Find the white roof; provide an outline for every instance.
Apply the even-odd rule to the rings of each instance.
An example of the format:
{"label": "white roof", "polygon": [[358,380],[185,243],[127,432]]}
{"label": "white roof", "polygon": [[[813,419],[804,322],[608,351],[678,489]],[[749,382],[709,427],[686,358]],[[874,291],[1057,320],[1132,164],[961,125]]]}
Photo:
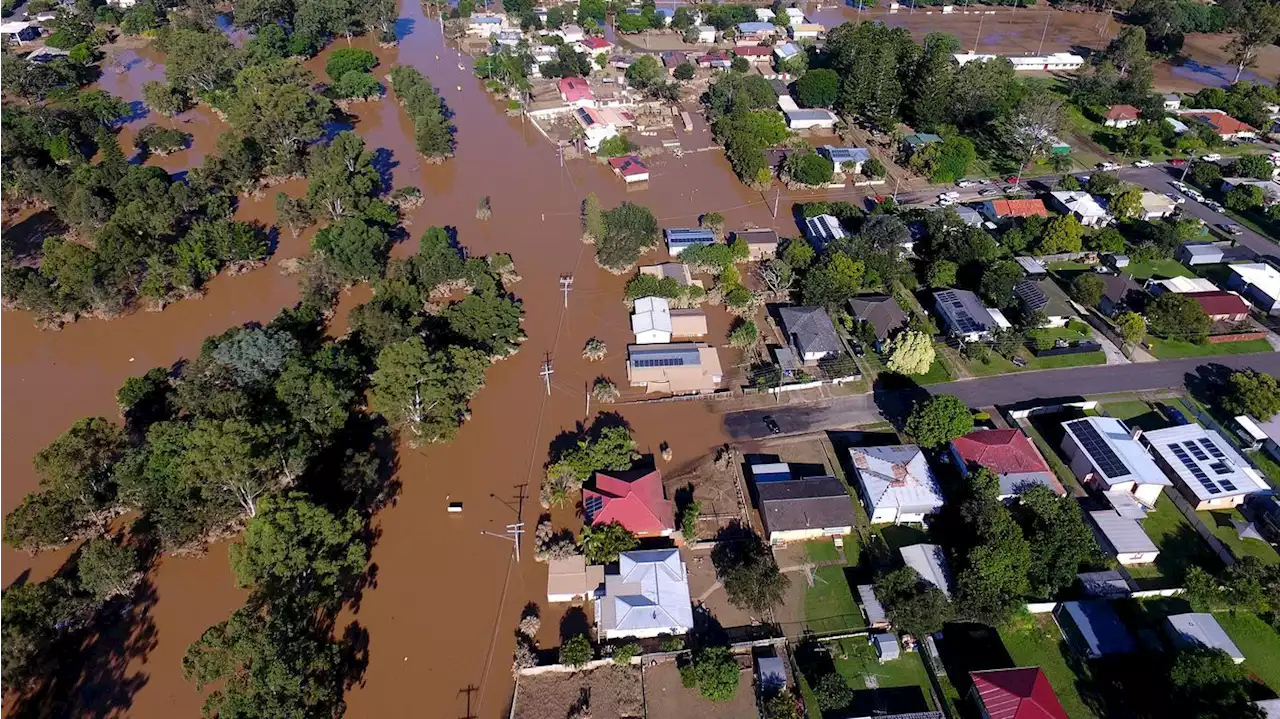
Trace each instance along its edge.
{"label": "white roof", "polygon": [[765,8],[757,8],[754,10],[759,21],[767,21],[771,20],[775,17],[775,13],[771,9]]}
{"label": "white roof", "polygon": [[996,326],[1003,329],[1008,329],[1012,328],[1011,322],[1005,317],[1000,309],[996,308],[986,307],[987,310]]}
{"label": "white roof", "polygon": [[780,109],[785,112],[796,111],[800,109],[798,105],[790,95],[782,95],[778,97],[778,104]]}
{"label": "white roof", "polygon": [[1123,518],[1138,520],[1146,517],[1146,508],[1138,502],[1134,496],[1128,492],[1120,490],[1110,490],[1102,492],[1117,514]]}
{"label": "white roof", "polygon": [[671,333],[672,329],[669,304],[667,299],[655,297],[644,297],[636,300],[634,311],[631,320],[633,333],[637,334],[648,331],[658,331]]}
{"label": "white roof", "polygon": [[[1171,486],[1171,481],[1155,463],[1140,442],[1132,438],[1128,429],[1120,420],[1110,417],[1087,417],[1065,423],[1063,427],[1067,434],[1075,439],[1088,458],[1096,473],[1103,478],[1106,489],[1116,484],[1129,482],[1167,486]],[[1114,464],[1109,460],[1113,455],[1118,464]]]}
{"label": "white roof", "polygon": [[1157,545],[1151,540],[1137,520],[1123,517],[1113,510],[1098,510],[1089,513],[1091,519],[1117,554],[1144,554],[1159,551]]}
{"label": "white roof", "polygon": [[601,631],[619,634],[660,630],[671,633],[685,633],[693,627],[693,616],[686,568],[677,548],[626,552],[620,554],[618,574],[606,574],[604,596],[596,601],[596,617]]}
{"label": "white roof", "polygon": [[1166,211],[1172,208],[1176,203],[1165,195],[1158,193],[1147,191],[1141,192],[1141,203],[1145,211],[1149,212],[1156,211]]}
{"label": "white roof", "polygon": [[1224,651],[1237,663],[1244,661],[1245,657],[1214,617],[1208,613],[1185,613],[1166,617],[1167,624],[1175,640],[1183,644],[1193,644]]}
{"label": "white roof", "polygon": [[35,25],[35,23],[27,21],[12,21],[0,23],[0,34],[16,34],[29,27]]}
{"label": "white roof", "polygon": [[1050,194],[1071,212],[1077,213],[1084,217],[1101,217],[1107,215],[1106,211],[1089,193],[1081,191],[1055,191]]}
{"label": "white roof", "polygon": [[785,13],[791,18],[804,18],[803,12],[798,8],[793,7],[789,7],[785,9]]}
{"label": "white roof", "polygon": [[1193,492],[1199,500],[1221,499],[1227,497],[1251,494],[1268,489],[1268,485],[1221,434],[1196,424],[1188,424],[1148,432],[1143,436],[1163,462],[1176,473],[1184,486]]}
{"label": "white roof", "polygon": [[1271,298],[1280,298],[1280,271],[1270,265],[1262,263],[1230,264],[1229,269],[1248,283],[1254,286]]}
{"label": "white roof", "polygon": [[1268,437],[1267,433],[1262,428],[1254,419],[1247,415],[1240,415],[1233,418],[1241,428],[1250,435],[1253,440],[1258,442],[1265,441]]}
{"label": "white roof", "polygon": [[899,551],[906,565],[914,570],[927,582],[937,587],[949,598],[951,596],[949,584],[949,568],[947,560],[941,546],[932,544],[917,544],[902,547]]}
{"label": "white roof", "polygon": [[868,509],[872,513],[881,508],[891,508],[928,513],[940,508],[945,502],[939,486],[921,449],[914,445],[893,445],[877,447],[851,448],[850,453],[859,481],[864,489],[864,496],[871,505]]}
{"label": "white roof", "polygon": [[856,590],[858,594],[860,602],[869,622],[874,625],[880,623],[887,622],[887,616],[883,607],[878,598],[875,594],[873,585],[867,584],[857,586]]}
{"label": "white roof", "polygon": [[1161,280],[1152,280],[1153,284],[1160,286],[1167,292],[1176,293],[1216,292],[1220,289],[1210,280],[1198,277],[1192,278],[1180,276]]}

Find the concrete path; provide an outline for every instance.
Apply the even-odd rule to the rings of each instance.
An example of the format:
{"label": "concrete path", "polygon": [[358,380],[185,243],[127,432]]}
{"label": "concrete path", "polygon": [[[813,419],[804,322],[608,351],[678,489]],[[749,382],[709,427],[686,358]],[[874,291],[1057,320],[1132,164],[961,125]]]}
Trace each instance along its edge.
{"label": "concrete path", "polygon": [[1117,365],[1130,364],[1131,360],[1103,334],[1090,326],[1090,330],[1093,340],[1099,344],[1102,348],[1106,357],[1105,365]]}

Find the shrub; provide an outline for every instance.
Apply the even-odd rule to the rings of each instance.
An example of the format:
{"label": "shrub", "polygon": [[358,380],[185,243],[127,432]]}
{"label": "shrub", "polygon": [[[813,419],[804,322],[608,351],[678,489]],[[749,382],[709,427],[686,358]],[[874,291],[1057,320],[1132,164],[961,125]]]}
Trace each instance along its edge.
{"label": "shrub", "polygon": [[381,96],[383,90],[382,86],[369,72],[356,70],[349,70],[332,86],[333,94],[340,99],[371,99]]}
{"label": "shrub", "polygon": [[597,152],[600,157],[615,157],[625,155],[629,153],[634,149],[632,143],[623,135],[615,135],[602,141]]}
{"label": "shrub", "polygon": [[593,658],[594,651],[587,636],[579,634],[565,641],[559,652],[559,659],[561,664],[577,668],[583,666]]}
{"label": "shrub", "polygon": [[191,135],[175,129],[167,128],[154,124],[149,124],[140,130],[134,141],[135,147],[141,151],[154,154],[165,155],[187,148],[192,139]]}
{"label": "shrub", "polygon": [[377,65],[377,58],[371,51],[355,48],[339,48],[334,50],[326,62],[325,71],[331,80],[338,81],[345,76],[346,72],[354,71],[366,73]]}

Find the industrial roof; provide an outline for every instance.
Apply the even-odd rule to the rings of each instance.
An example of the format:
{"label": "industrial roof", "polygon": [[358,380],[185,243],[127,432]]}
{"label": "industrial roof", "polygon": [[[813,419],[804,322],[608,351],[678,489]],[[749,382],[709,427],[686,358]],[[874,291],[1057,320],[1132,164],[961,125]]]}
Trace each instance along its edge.
{"label": "industrial roof", "polygon": [[1185,613],[1166,617],[1167,629],[1175,643],[1193,648],[1197,646],[1224,651],[1237,663],[1244,661],[1246,658],[1211,613]]}
{"label": "industrial roof", "polygon": [[1019,256],[1014,258],[1016,261],[1028,275],[1047,275],[1047,270],[1042,263],[1032,257]]}
{"label": "industrial roof", "polygon": [[1178,477],[1184,487],[1190,490],[1201,501],[1250,494],[1268,489],[1268,485],[1224,437],[1217,432],[1195,424],[1187,424],[1148,432],[1143,436],[1151,448]]}
{"label": "industrial roof", "polygon": [[1117,514],[1124,518],[1137,520],[1144,519],[1147,513],[1146,508],[1137,501],[1132,493],[1122,490],[1107,490],[1102,493]]}
{"label": "industrial roof", "polygon": [[888,622],[887,616],[883,607],[878,598],[875,594],[873,585],[867,584],[862,585],[857,585],[856,590],[859,598],[859,602],[867,617],[869,624],[874,625]]}
{"label": "industrial roof", "polygon": [[881,634],[874,634],[871,638],[880,661],[888,661],[896,659],[900,656],[900,648],[896,634],[883,633]]}
{"label": "industrial roof", "polygon": [[1147,535],[1138,520],[1121,517],[1114,509],[1091,511],[1088,515],[1116,554],[1143,554],[1159,551],[1158,547]]}
{"label": "industrial roof", "polygon": [[899,552],[907,566],[913,569],[927,582],[938,588],[950,599],[951,594],[950,587],[950,569],[943,549],[940,545],[928,544],[916,544],[902,547]]}
{"label": "industrial roof", "polygon": [[1110,417],[1086,417],[1064,423],[1063,428],[1083,450],[1095,470],[1105,481],[1104,489],[1118,483],[1131,481],[1140,484],[1154,484],[1171,487],[1171,483],[1139,442],[1132,437],[1128,429],[1120,420]]}
{"label": "industrial roof", "polygon": [[737,25],[737,29],[740,34],[747,34],[766,33],[771,34],[777,32],[777,27],[769,22],[742,22]]}
{"label": "industrial roof", "polygon": [[941,507],[945,501],[938,483],[921,449],[914,445],[891,445],[876,447],[856,447],[849,450],[858,480],[863,488],[863,495],[871,505],[867,508],[872,515],[879,508],[892,508],[931,512]]}

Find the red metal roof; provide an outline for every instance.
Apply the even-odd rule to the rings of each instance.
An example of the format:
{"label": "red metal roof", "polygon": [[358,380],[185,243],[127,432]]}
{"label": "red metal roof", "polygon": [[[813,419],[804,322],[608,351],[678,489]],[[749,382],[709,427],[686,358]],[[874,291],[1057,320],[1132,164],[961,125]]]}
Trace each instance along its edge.
{"label": "red metal roof", "polygon": [[603,37],[593,36],[591,37],[587,37],[579,42],[584,46],[593,49],[601,49],[609,47],[613,45]]}
{"label": "red metal roof", "polygon": [[1105,116],[1105,119],[1112,120],[1137,120],[1141,112],[1135,106],[1122,104],[1111,106]]}
{"label": "red metal roof", "polygon": [[649,169],[641,159],[633,155],[610,158],[609,163],[613,169],[623,176],[630,176],[649,173]]}
{"label": "red metal roof", "polygon": [[580,100],[590,100],[595,98],[589,84],[585,79],[578,77],[565,77],[558,80],[558,87],[566,102],[574,102]]}
{"label": "red metal roof", "polygon": [[1039,667],[1020,668],[974,672],[970,673],[981,702],[989,719],[1068,719],[1068,715],[1062,707],[1047,678]]}
{"label": "red metal roof", "polygon": [[992,206],[996,215],[1000,217],[1025,217],[1033,215],[1048,217],[1050,213],[1041,199],[1019,199],[1015,200],[992,200]]}
{"label": "red metal roof", "polygon": [[953,440],[953,445],[963,461],[985,467],[998,474],[1042,472],[1050,473],[1051,469],[1033,443],[1021,431],[1014,429],[997,429],[993,430],[978,430]]}
{"label": "red metal roof", "polygon": [[[629,482],[600,472],[596,472],[594,489],[583,489],[583,506],[588,508],[589,518],[593,526],[616,522],[638,535],[653,535],[674,530],[674,504],[665,498],[660,471],[656,470]],[[600,499],[601,508],[592,514],[587,501],[592,499]]]}
{"label": "red metal roof", "polygon": [[1210,317],[1229,315],[1248,315],[1249,307],[1240,296],[1233,293],[1219,290],[1207,292],[1187,293],[1187,296],[1195,300]]}
{"label": "red metal roof", "polygon": [[733,50],[734,54],[741,56],[770,56],[773,48],[762,46],[743,46],[737,47]]}
{"label": "red metal roof", "polygon": [[1255,128],[1219,110],[1209,110],[1186,113],[1182,113],[1208,123],[1222,136],[1231,136],[1243,132],[1252,132]]}

